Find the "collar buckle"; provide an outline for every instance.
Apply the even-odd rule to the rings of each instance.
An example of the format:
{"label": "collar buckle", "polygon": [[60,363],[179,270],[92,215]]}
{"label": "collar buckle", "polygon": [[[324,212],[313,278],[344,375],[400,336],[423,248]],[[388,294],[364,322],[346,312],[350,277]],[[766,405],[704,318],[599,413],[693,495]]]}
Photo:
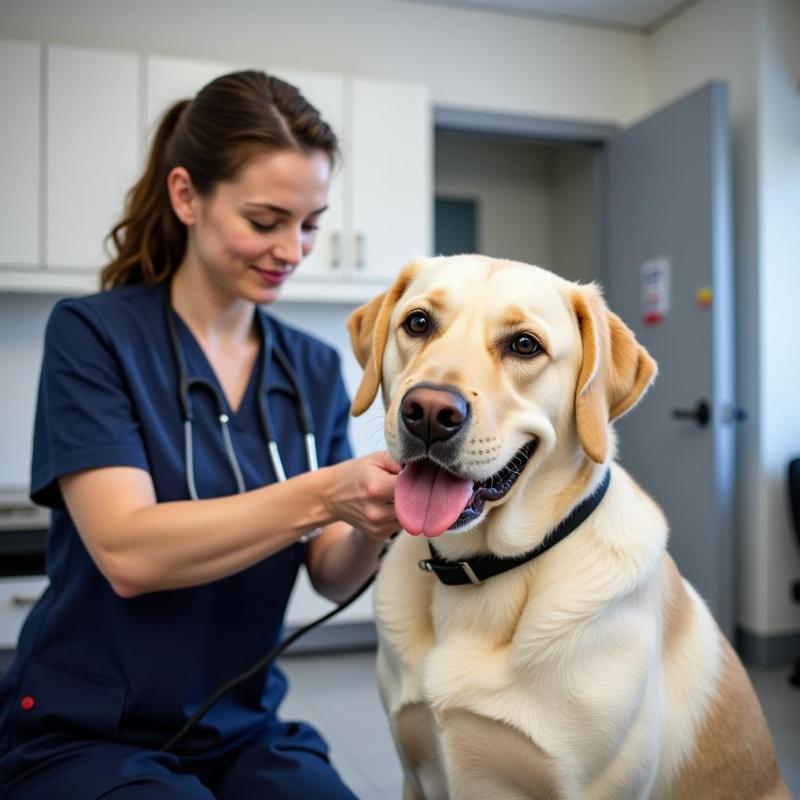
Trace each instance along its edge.
{"label": "collar buckle", "polygon": [[477,576],[470,565],[468,561],[461,561],[457,563],[469,580],[473,585],[481,585],[482,583],[481,579]]}
{"label": "collar buckle", "polygon": [[[463,561],[448,563],[439,563],[434,559],[423,559],[418,561],[418,567],[425,572],[434,573],[442,580],[446,583],[461,584],[466,582],[462,580],[454,579],[457,567],[460,570],[470,583],[477,586],[482,584],[482,580],[477,575],[468,561]],[[450,579],[445,579],[446,575]]]}

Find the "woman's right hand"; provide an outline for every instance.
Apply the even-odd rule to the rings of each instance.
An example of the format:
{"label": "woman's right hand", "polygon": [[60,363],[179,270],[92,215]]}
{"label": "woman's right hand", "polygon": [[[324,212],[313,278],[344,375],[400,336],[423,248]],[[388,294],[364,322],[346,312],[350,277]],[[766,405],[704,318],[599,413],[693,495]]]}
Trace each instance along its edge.
{"label": "woman's right hand", "polygon": [[384,450],[350,460],[329,467],[331,478],[330,490],[325,499],[332,518],[345,522],[377,541],[385,541],[401,527],[394,512],[394,488],[397,477],[402,468]]}

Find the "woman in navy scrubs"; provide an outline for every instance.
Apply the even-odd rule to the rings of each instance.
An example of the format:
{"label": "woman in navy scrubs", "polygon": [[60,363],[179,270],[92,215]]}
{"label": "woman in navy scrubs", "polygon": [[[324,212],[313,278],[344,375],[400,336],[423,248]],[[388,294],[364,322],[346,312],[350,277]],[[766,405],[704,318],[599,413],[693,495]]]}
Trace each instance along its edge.
{"label": "woman in navy scrubs", "polygon": [[[125,217],[111,235],[118,255],[102,274],[106,292],[57,304],[48,323],[35,428],[31,491],[34,501],[53,508],[47,555],[49,587],[24,624],[14,664],[0,682],[0,794],[4,800],[80,800],[354,798],[328,761],[327,744],[311,726],[278,717],[287,681],[275,666],[230,691],[169,753],[159,750],[216,688],[254,663],[280,638],[283,616],[299,567],[305,563],[315,589],[336,602],[348,596],[375,570],[382,545],[397,525],[391,501],[398,466],[383,452],[353,460],[347,441],[348,402],[335,350],[257,309],[278,299],[281,285],[312,248],[337,151],[335,134],[292,85],[250,70],[222,77],[167,112],[156,134],[145,173],[128,195]],[[192,389],[191,453],[187,453],[179,390],[178,359],[188,375],[214,386],[229,422],[223,432],[212,390]],[[297,394],[308,398],[320,468],[310,472]],[[265,402],[288,481],[280,481],[267,451],[262,418]]]}

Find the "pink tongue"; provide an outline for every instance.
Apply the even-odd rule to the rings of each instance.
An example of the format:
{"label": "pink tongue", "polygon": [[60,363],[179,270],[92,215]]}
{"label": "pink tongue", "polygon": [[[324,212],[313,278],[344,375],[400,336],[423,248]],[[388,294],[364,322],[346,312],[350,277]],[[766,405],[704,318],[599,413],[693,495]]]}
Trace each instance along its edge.
{"label": "pink tongue", "polygon": [[400,474],[395,486],[395,511],[400,522],[406,531],[414,535],[424,534],[429,537],[439,536],[453,524],[467,505],[472,495],[473,483],[470,479],[461,479],[435,466],[429,461],[409,463]]}

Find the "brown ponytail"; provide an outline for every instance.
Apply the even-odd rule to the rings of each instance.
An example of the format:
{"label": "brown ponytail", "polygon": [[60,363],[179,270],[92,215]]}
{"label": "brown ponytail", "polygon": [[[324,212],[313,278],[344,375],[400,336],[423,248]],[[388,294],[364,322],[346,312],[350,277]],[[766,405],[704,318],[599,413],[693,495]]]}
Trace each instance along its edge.
{"label": "brown ponytail", "polygon": [[152,144],[144,173],[128,193],[122,218],[105,240],[112,251],[112,259],[101,272],[101,289],[140,283],[155,284],[168,280],[180,264],[185,252],[187,231],[172,209],[167,189],[167,176],[173,167],[182,166],[189,172],[195,191],[207,197],[221,181],[231,180],[250,158],[261,152],[288,149],[326,152],[333,165],[339,152],[336,136],[314,107],[292,85],[258,71],[243,71],[219,77],[204,87],[192,101],[182,100],[172,106],[161,119]]}

